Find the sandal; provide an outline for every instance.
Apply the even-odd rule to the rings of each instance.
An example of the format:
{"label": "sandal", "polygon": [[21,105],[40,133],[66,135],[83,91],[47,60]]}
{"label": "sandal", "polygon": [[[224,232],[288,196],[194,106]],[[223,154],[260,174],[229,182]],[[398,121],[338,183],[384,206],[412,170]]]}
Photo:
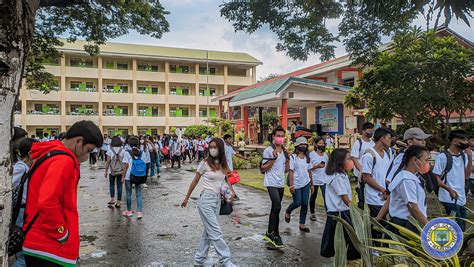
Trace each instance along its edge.
{"label": "sandal", "polygon": [[308,233],[310,232],[310,229],[308,227],[304,226],[303,227],[301,226],[299,227],[300,231]]}
{"label": "sandal", "polygon": [[288,223],[290,223],[291,217],[291,215],[285,212],[285,221]]}
{"label": "sandal", "polygon": [[314,214],[313,213],[310,217],[310,220],[313,221],[317,221],[316,215]]}
{"label": "sandal", "polygon": [[107,203],[108,206],[112,206],[116,203],[111,201]]}
{"label": "sandal", "polygon": [[115,208],[120,208],[121,206],[121,204],[115,204]]}

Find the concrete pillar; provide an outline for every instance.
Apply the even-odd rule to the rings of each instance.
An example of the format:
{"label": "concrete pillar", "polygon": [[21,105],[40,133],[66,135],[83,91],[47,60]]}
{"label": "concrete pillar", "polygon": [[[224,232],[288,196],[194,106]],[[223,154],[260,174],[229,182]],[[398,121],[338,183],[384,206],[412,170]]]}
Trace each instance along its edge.
{"label": "concrete pillar", "polygon": [[243,106],[242,109],[243,120],[244,126],[244,132],[246,139],[249,139],[249,107],[247,106]]}
{"label": "concrete pillar", "polygon": [[219,111],[219,118],[225,119],[223,116],[223,111],[224,113],[223,106],[223,101],[221,100],[219,100],[218,113]]}
{"label": "concrete pillar", "polygon": [[133,58],[132,65],[132,111],[133,121],[132,130],[133,134],[137,135],[138,133],[138,117],[137,97],[138,99],[137,92],[138,94],[137,85],[137,60]]}
{"label": "concrete pillar", "polygon": [[254,85],[257,81],[256,74],[256,66],[253,66],[252,69],[252,82]]}
{"label": "concrete pillar", "polygon": [[168,133],[169,133],[170,128],[169,123],[170,112],[169,97],[170,90],[169,81],[170,65],[168,61],[166,62],[165,63],[165,132]]}
{"label": "concrete pillar", "polygon": [[98,124],[100,130],[104,131],[103,118],[103,67],[103,59],[100,55],[98,58],[98,81],[97,88],[99,101],[98,102],[98,114],[99,118],[98,120],[99,126]]}
{"label": "concrete pillar", "polygon": [[197,62],[195,65],[195,88],[194,92],[195,98],[195,111],[196,109],[195,116],[195,123],[196,125],[200,124],[199,109],[199,89],[200,85],[199,80],[199,65]]}
{"label": "concrete pillar", "polygon": [[306,120],[305,124],[306,128],[310,128],[311,123],[312,124],[316,124],[316,115],[315,117],[316,108],[314,107],[307,107],[306,110]]}
{"label": "concrete pillar", "polygon": [[228,119],[231,120],[232,120],[232,107],[229,106],[228,109]]}
{"label": "concrete pillar", "polygon": [[288,127],[288,106],[287,99],[282,99],[281,112],[281,125],[286,131]]}
{"label": "concrete pillar", "polygon": [[64,55],[60,58],[60,72],[61,78],[60,84],[61,88],[60,89],[60,96],[61,102],[60,106],[61,114],[61,120],[60,118],[61,124],[60,128],[61,133],[66,131],[65,119],[66,113],[66,105],[65,101],[66,97],[65,98],[66,83],[66,79],[65,75],[66,71],[66,59]]}

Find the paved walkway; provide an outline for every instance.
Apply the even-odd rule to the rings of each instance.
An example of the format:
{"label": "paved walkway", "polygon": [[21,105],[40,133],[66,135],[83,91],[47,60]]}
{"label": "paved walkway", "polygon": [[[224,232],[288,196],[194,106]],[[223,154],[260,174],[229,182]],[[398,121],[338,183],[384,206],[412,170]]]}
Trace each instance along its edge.
{"label": "paved walkway", "polygon": [[[125,202],[122,206],[122,210],[108,208],[106,204],[109,200],[108,179],[103,178],[103,166],[99,162],[99,169],[93,170],[83,163],[78,197],[80,220],[81,246],[80,252],[81,266],[159,266],[163,265],[192,266],[194,254],[203,229],[196,207],[196,201],[201,189],[197,187],[186,209],[179,207],[194,175],[190,170],[193,165],[184,165],[182,170],[163,170],[161,179],[148,182],[148,189],[143,190],[143,208],[144,216],[142,220],[137,220],[136,217],[126,218],[121,215]],[[236,191],[241,200],[235,203],[233,215],[229,216],[221,216],[220,221],[224,236],[231,249],[233,263],[242,266],[270,265],[303,266],[323,266],[329,264],[328,260],[319,256],[321,238],[326,216],[319,212],[318,222],[307,221],[311,233],[301,233],[298,228],[298,212],[294,213],[290,225],[282,221],[280,225],[281,234],[286,246],[285,250],[277,251],[268,249],[262,237],[266,230],[271,201],[266,192],[237,185]],[[211,249],[211,261],[218,263],[217,254]],[[289,199],[284,199],[283,210],[289,205]],[[125,188],[122,197],[125,199]]]}

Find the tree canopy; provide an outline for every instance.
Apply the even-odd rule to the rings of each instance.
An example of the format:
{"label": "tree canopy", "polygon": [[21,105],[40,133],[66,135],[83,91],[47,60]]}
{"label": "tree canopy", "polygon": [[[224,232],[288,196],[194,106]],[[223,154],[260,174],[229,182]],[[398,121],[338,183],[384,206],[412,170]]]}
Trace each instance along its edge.
{"label": "tree canopy", "polygon": [[[272,1],[270,5],[265,1],[229,1],[221,5],[221,15],[232,22],[235,30],[252,33],[261,28],[266,26],[279,37],[279,42],[276,47],[278,51],[285,51],[287,55],[294,59],[301,60],[306,60],[311,53],[319,54],[323,62],[335,56],[335,42],[342,41],[347,50],[358,63],[366,63],[368,59],[375,55],[380,44],[383,36],[391,36],[398,32],[408,29],[411,22],[420,15],[425,17],[428,22],[427,29],[434,20],[434,28],[438,25],[441,14],[445,17],[445,25],[449,24],[452,16],[462,20],[469,25],[468,17],[472,17],[473,6],[470,0],[455,1],[445,0],[420,0],[410,1],[406,0],[392,1],[366,0],[350,0],[346,1],[328,0],[326,1]],[[333,23],[338,25],[338,33],[332,33]]]}
{"label": "tree canopy", "polygon": [[415,28],[402,34],[396,36],[389,50],[380,53],[375,59],[372,64],[364,73],[358,84],[346,99],[345,104],[354,108],[368,106],[368,118],[388,121],[395,117],[402,119],[405,125],[412,127],[416,126],[433,133],[449,132],[449,122],[454,113],[461,114],[460,120],[467,110],[474,110],[474,82],[465,79],[470,76],[474,67],[474,51],[462,46],[454,36],[438,37],[434,31],[423,32]]}
{"label": "tree canopy", "polygon": [[25,71],[28,87],[42,90],[47,92],[54,82],[52,75],[46,72],[38,58],[57,58],[60,54],[56,48],[65,44],[59,37],[67,35],[66,42],[73,42],[80,38],[85,40],[89,43],[84,46],[85,51],[92,55],[100,53],[99,45],[105,44],[107,40],[127,34],[132,30],[144,35],[149,35],[156,38],[161,38],[162,34],[169,31],[169,24],[165,17],[168,13],[158,0],[121,0],[117,1],[107,0],[42,0],[37,2],[38,8],[36,12],[35,27]]}

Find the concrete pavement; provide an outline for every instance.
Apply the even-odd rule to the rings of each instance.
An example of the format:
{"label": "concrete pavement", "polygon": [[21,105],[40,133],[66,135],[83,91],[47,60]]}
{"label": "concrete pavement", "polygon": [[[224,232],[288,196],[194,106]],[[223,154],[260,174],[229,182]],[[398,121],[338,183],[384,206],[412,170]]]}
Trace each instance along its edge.
{"label": "concrete pavement", "polygon": [[[120,214],[125,207],[125,187],[123,191],[121,210],[108,208],[109,194],[108,180],[103,177],[104,169],[100,162],[98,169],[90,169],[86,163],[81,166],[81,179],[79,183],[78,196],[81,241],[80,258],[80,266],[160,266],[165,265],[192,266],[194,254],[203,229],[197,210],[197,199],[201,190],[199,186],[195,190],[187,208],[183,209],[180,205],[194,176],[191,167],[195,167],[195,163],[185,165],[179,170],[163,169],[161,177],[148,182],[148,188],[143,190],[143,219],[137,221],[136,217],[126,218]],[[287,224],[283,219],[283,213],[291,199],[283,199],[280,229],[286,248],[280,251],[269,250],[261,237],[266,231],[271,202],[266,192],[242,186],[236,186],[236,191],[241,199],[234,204],[234,213],[230,216],[220,216],[220,222],[224,237],[230,246],[233,262],[240,266],[284,265],[297,266],[326,266],[330,261],[319,256],[320,242],[326,216],[322,213],[318,213],[318,222],[311,222],[307,217],[307,224],[312,232],[303,234],[298,228],[298,212],[293,212],[291,224]],[[210,260],[218,265],[218,255],[211,249]]]}

